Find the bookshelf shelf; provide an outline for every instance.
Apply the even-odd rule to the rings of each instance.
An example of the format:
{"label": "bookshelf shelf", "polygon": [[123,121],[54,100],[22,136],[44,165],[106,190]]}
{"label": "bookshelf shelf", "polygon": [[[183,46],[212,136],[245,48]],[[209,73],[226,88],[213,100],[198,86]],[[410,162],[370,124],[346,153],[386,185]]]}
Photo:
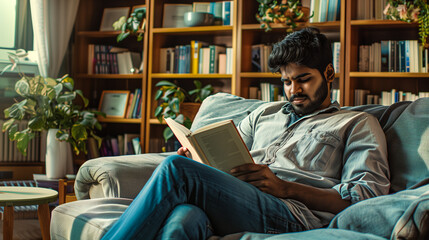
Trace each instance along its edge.
{"label": "bookshelf shelf", "polygon": [[281,76],[281,74],[268,72],[242,72],[241,74],[240,72],[240,77],[247,78],[280,78]]}
{"label": "bookshelf shelf", "polygon": [[233,30],[233,26],[200,26],[196,27],[176,28],[153,28],[151,32],[159,34],[165,33],[164,34],[178,33],[187,34],[191,33],[206,34],[204,33],[213,34],[223,34],[221,33],[227,34],[231,34],[232,30]]}
{"label": "bookshelf shelf", "polygon": [[367,77],[384,78],[429,78],[429,73],[419,73],[399,72],[350,72],[350,77],[359,77],[363,78]]}
{"label": "bookshelf shelf", "polygon": [[122,123],[137,124],[141,124],[142,120],[141,119],[137,119],[119,118],[108,118],[98,117],[98,119],[100,122],[109,123]]}
{"label": "bookshelf shelf", "polygon": [[45,162],[0,162],[0,166],[9,166],[7,167],[16,166],[45,166]]}
{"label": "bookshelf shelf", "polygon": [[389,27],[389,28],[397,26],[398,27],[408,27],[413,26],[417,27],[419,25],[416,23],[408,23],[400,21],[388,20],[351,20],[351,25],[354,26],[372,26],[385,27]]}
{"label": "bookshelf shelf", "polygon": [[79,74],[76,76],[80,78],[93,79],[137,79],[141,80],[143,76],[143,74]]}
{"label": "bookshelf shelf", "polygon": [[224,78],[231,78],[232,76],[232,74],[180,74],[158,73],[154,73],[150,76],[153,78],[161,78],[176,79],[193,78],[191,79],[205,78],[205,79],[209,78],[213,79]]}
{"label": "bookshelf shelf", "polygon": [[163,125],[167,124],[163,121],[163,123],[161,123],[157,120],[159,119],[153,118],[152,117],[149,121],[150,124],[155,125]]}

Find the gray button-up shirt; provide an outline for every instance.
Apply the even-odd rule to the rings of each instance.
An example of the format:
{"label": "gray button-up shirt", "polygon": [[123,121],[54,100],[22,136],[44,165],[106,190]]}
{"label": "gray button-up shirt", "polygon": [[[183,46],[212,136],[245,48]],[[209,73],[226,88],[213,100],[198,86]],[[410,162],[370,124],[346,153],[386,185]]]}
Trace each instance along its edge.
{"label": "gray button-up shirt", "polygon": [[[340,110],[339,104],[335,102],[327,108],[305,116],[290,125],[292,108],[289,102],[274,102],[265,104],[254,111],[239,123],[238,129],[255,162],[259,164],[267,164],[274,173],[281,179],[309,185],[320,188],[333,188],[338,191],[342,198],[349,200],[353,203],[361,200],[388,193],[390,185],[385,136],[376,118],[367,113],[344,110]],[[292,199],[282,199],[299,221],[308,229],[318,228],[328,224],[334,215],[327,212],[309,210],[304,204]]]}

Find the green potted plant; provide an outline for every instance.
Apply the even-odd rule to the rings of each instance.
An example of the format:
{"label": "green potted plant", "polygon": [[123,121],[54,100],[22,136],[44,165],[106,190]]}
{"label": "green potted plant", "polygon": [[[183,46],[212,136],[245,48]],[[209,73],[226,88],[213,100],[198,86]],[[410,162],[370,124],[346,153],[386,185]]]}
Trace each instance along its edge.
{"label": "green potted plant", "polygon": [[[197,80],[194,81],[195,89],[189,91],[189,92],[173,83],[165,80],[158,82],[155,86],[159,88],[155,95],[155,100],[161,100],[160,105],[155,110],[155,116],[161,123],[164,118],[172,118],[186,127],[190,129],[193,118],[198,110],[199,106],[203,100],[213,93],[213,88],[210,84],[203,86],[201,82]],[[163,132],[163,136],[166,142],[174,135],[168,126]],[[192,111],[185,110],[184,107],[188,102],[193,104],[189,104]]]}
{"label": "green potted plant", "polygon": [[274,0],[256,0],[259,2],[258,13],[256,14],[256,18],[261,24],[261,28],[265,28],[266,32],[272,30],[270,23],[282,23],[286,24],[287,28],[287,32],[292,32],[297,26],[297,22],[306,21],[313,16],[309,16],[309,8],[302,7],[301,0],[284,0],[280,1]]}
{"label": "green potted plant", "polygon": [[411,1],[401,0],[389,0],[383,12],[388,19],[402,21],[410,23],[413,22],[417,22],[419,25],[419,37],[421,42],[423,46],[428,47],[426,46],[427,40],[429,33],[429,6],[426,0],[415,0]]}
{"label": "green potted plant", "polygon": [[[125,16],[120,17],[117,21],[113,23],[113,28],[116,30],[120,30],[121,32],[117,37],[117,42],[119,42],[123,40],[129,36],[130,35],[136,35],[137,37],[137,41],[141,41],[143,39],[143,35],[145,31],[146,21],[146,8],[142,7],[144,8],[139,8],[135,9],[133,13],[131,13],[130,17],[126,18]],[[143,31],[138,31],[141,30]]]}
{"label": "green potted plant", "polygon": [[[99,112],[84,110],[88,105],[88,100],[83,95],[81,90],[74,89],[74,82],[72,78],[66,75],[59,79],[47,78],[39,76],[30,77],[20,73],[22,78],[15,83],[15,91],[23,98],[4,110],[5,119],[9,119],[3,125],[2,131],[8,133],[10,141],[16,141],[18,150],[25,156],[28,144],[31,139],[35,137],[35,133],[45,130],[55,129],[54,136],[58,141],[62,141],[70,143],[72,149],[76,155],[82,152],[87,153],[86,142],[89,136],[94,137],[101,145],[101,138],[95,134],[95,130],[101,130],[101,126],[96,118],[96,114],[105,115]],[[26,128],[19,131],[17,122],[24,119],[28,119],[28,124]],[[18,63],[18,57],[11,53],[9,57],[12,62],[12,71]],[[84,105],[75,104],[75,99],[79,96]],[[48,139],[50,134],[48,130]],[[48,158],[45,163],[48,164]]]}

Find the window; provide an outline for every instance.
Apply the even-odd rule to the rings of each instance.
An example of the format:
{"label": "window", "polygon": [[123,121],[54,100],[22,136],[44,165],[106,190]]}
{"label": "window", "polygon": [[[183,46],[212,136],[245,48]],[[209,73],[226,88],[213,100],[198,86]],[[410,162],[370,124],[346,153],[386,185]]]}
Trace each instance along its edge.
{"label": "window", "polygon": [[5,23],[0,25],[0,33],[2,37],[0,39],[0,49],[17,49],[21,48],[27,50],[33,50],[33,31],[31,19],[30,3],[29,0],[8,0],[1,2],[0,11],[0,22]]}

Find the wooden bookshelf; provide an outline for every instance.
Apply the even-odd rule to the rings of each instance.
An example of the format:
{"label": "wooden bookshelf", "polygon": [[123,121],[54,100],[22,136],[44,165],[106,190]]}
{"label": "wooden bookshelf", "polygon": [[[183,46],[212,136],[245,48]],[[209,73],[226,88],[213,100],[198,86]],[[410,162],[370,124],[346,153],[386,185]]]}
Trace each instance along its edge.
{"label": "wooden bookshelf", "polygon": [[[99,31],[104,9],[118,7],[130,7],[130,15],[133,6],[140,5],[145,5],[147,13],[146,17],[149,21],[150,8],[150,4],[148,0],[93,0],[89,1],[82,1],[79,6],[75,24],[74,47],[72,69],[77,88],[82,89],[84,94],[90,101],[90,107],[97,109],[99,104],[101,94],[103,90],[128,90],[133,94],[136,88],[142,89],[142,100],[141,105],[142,117],[137,119],[119,118],[97,118],[103,127],[101,136],[114,136],[118,134],[131,133],[139,133],[140,139],[144,138],[146,98],[145,98],[147,78],[148,34],[148,26],[146,26],[146,31],[139,30],[138,32],[143,33],[143,40],[139,42],[135,36],[130,36],[124,40],[118,43],[116,39],[120,31]],[[137,74],[88,74],[88,44],[109,45],[142,53],[143,71]],[[141,141],[142,150],[144,148],[144,141]]]}
{"label": "wooden bookshelf", "polygon": [[[188,90],[193,89],[193,80],[200,80],[205,85],[209,83],[213,85],[216,92],[222,91],[236,94],[235,84],[236,74],[190,74],[166,73],[161,73],[159,65],[160,59],[159,53],[161,48],[171,47],[189,44],[193,40],[203,41],[210,44],[223,45],[228,47],[232,47],[234,52],[236,48],[236,34],[237,28],[235,26],[226,26],[222,25],[172,28],[162,28],[163,14],[163,6],[167,3],[177,3],[176,1],[168,0],[151,0],[151,11],[149,25],[149,44],[147,96],[146,121],[146,130],[145,139],[146,145],[145,152],[156,151],[161,151],[160,147],[157,148],[150,145],[151,139],[157,139],[162,142],[162,132],[166,125],[158,121],[154,116],[154,111],[158,103],[153,99],[156,89],[155,84],[162,80],[166,80],[173,81],[181,87]],[[179,2],[191,4],[195,1],[184,0]],[[237,10],[237,1],[233,1],[233,9]],[[235,54],[233,54],[233,62],[236,62]],[[232,19],[233,23],[236,20]]]}
{"label": "wooden bookshelf", "polygon": [[414,40],[418,39],[418,23],[408,23],[400,21],[387,20],[357,19],[357,10],[358,0],[348,0],[344,3],[346,5],[344,22],[346,26],[346,30],[345,53],[344,58],[345,66],[344,77],[345,93],[343,105],[354,105],[354,93],[355,89],[367,89],[373,94],[380,95],[382,91],[389,91],[392,89],[399,91],[409,91],[416,93],[423,91],[425,92],[429,91],[429,73],[413,72],[360,72],[358,67],[359,63],[359,45],[367,45],[384,40]]}

